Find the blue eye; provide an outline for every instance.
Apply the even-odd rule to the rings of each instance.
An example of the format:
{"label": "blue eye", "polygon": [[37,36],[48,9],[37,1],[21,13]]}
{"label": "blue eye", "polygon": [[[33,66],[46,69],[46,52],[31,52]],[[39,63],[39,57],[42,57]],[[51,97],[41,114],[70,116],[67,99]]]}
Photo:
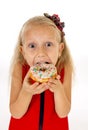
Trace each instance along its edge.
{"label": "blue eye", "polygon": [[47,47],[51,47],[53,45],[52,42],[47,42],[46,45]]}
{"label": "blue eye", "polygon": [[27,46],[30,48],[35,48],[37,46],[33,43],[31,43]]}

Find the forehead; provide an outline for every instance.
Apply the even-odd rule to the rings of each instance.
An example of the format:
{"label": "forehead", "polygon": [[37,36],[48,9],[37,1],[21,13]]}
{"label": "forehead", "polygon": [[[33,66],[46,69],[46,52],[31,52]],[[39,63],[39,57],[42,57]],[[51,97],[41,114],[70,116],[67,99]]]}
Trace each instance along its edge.
{"label": "forehead", "polygon": [[23,36],[24,41],[26,37],[27,38],[29,37],[33,36],[31,37],[35,36],[38,37],[36,36],[40,36],[38,35],[45,37],[43,36],[47,36],[54,39],[54,38],[60,41],[61,37],[60,39],[60,33],[58,29],[54,26],[53,25],[39,24],[35,25],[37,24],[32,24],[28,26],[24,29]]}

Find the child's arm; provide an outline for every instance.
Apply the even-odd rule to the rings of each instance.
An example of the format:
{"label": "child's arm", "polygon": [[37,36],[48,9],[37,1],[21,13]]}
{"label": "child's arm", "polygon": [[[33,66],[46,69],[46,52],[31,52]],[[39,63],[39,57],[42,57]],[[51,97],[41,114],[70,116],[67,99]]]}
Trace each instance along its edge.
{"label": "child's arm", "polygon": [[49,83],[48,83],[50,91],[54,92],[54,96],[55,106],[56,114],[57,112],[58,116],[62,118],[67,116],[70,110],[71,106],[71,85],[72,75],[72,71],[69,67],[68,64],[65,68],[65,73],[63,85],[60,80],[55,80],[51,79]]}
{"label": "child's arm", "polygon": [[15,65],[14,70],[12,76],[11,87],[10,102],[10,111],[13,117],[16,118],[21,118],[26,112],[30,104],[32,97],[34,94],[38,94],[44,91],[45,91],[46,87],[45,88],[45,84],[38,85],[40,84],[38,83],[37,82],[31,85],[30,84],[28,81],[28,74],[26,75],[24,80],[22,85],[22,65],[18,63],[19,64]]}

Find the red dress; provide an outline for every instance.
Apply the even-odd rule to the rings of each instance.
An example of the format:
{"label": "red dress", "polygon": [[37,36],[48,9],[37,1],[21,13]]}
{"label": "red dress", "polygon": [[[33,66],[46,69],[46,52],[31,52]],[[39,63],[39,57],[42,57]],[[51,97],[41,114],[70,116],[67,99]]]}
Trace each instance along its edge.
{"label": "red dress", "polygon": [[[31,102],[27,112],[25,114],[22,118],[18,119],[16,119],[12,117],[11,118],[9,126],[9,129],[7,130],[40,130],[39,125],[40,125],[40,120],[39,122],[40,114],[40,96],[41,96],[39,93],[38,95],[34,95]],[[41,130],[69,130],[68,123],[68,117],[62,118],[61,118],[56,114],[54,106],[54,97],[53,93],[48,90],[47,89],[44,93],[44,106],[43,123],[42,128]],[[22,77],[23,80],[29,68],[26,64],[24,67],[23,65],[22,74],[23,72]],[[61,81],[63,84],[64,72],[64,68],[61,72]]]}

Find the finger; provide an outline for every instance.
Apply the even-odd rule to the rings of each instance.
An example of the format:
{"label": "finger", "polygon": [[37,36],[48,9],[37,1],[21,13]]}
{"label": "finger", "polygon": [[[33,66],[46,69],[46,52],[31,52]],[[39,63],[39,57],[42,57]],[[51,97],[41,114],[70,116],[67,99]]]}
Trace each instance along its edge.
{"label": "finger", "polygon": [[45,83],[40,84],[37,88],[38,89],[40,89],[46,86],[48,84]]}
{"label": "finger", "polygon": [[46,88],[46,83],[42,83],[44,84],[41,84],[37,87],[36,92],[38,94],[42,93],[43,92],[49,88],[47,86]]}
{"label": "finger", "polygon": [[52,92],[53,92],[55,91],[51,88],[48,89]]}
{"label": "finger", "polygon": [[25,76],[25,81],[29,81],[30,77],[29,73],[30,69],[29,69]]}
{"label": "finger", "polygon": [[56,79],[60,80],[61,76],[59,75],[57,75]]}
{"label": "finger", "polygon": [[39,82],[36,82],[30,86],[31,89],[35,89],[39,86]]}
{"label": "finger", "polygon": [[51,84],[55,84],[56,86],[57,80],[52,78],[48,81],[48,85]]}

